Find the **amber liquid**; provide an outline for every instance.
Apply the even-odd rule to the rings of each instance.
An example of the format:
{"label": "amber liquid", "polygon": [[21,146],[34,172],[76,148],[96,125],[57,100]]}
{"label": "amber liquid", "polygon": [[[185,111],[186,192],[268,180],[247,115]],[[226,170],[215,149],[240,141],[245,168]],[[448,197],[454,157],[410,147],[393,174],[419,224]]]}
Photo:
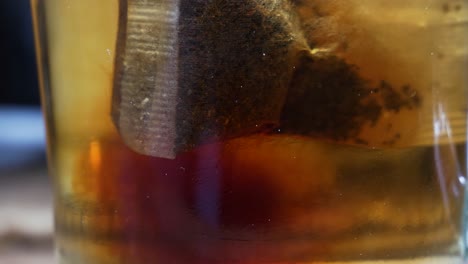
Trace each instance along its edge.
{"label": "amber liquid", "polygon": [[[326,19],[314,17],[315,6],[327,1],[295,1],[304,23],[328,33],[314,39],[318,46],[313,52],[331,51],[359,67],[359,72],[372,81],[387,80],[399,86],[411,83],[424,100],[420,109],[385,112],[379,123],[362,129],[361,138],[369,142],[369,146],[354,146],[327,139],[285,134],[260,134],[203,145],[189,152],[181,153],[173,160],[140,155],[128,148],[121,140],[110,118],[115,40],[117,23],[117,0],[32,0],[38,35],[39,61],[42,65],[43,99],[48,121],[50,159],[55,195],[56,242],[59,262],[69,264],[160,263],[181,264],[364,263],[382,263],[461,264],[463,252],[462,239],[462,215],[466,174],[466,97],[464,93],[466,53],[463,38],[466,28],[447,23],[465,17],[466,9],[433,1],[429,4],[425,1],[335,1],[320,14],[332,14]],[[391,146],[371,146],[392,137],[400,133],[400,140]],[[445,45],[454,54],[443,53]]]}
{"label": "amber liquid", "polygon": [[[295,137],[259,135],[205,146],[189,153],[182,154],[174,160],[154,158],[137,154],[127,148],[117,138],[103,138],[75,146],[62,145],[56,152],[71,151],[78,154],[69,179],[60,180],[64,186],[69,180],[70,192],[59,194],[56,205],[56,222],[58,234],[58,250],[65,263],[317,263],[350,260],[382,260],[427,258],[442,261],[436,257],[458,255],[458,237],[461,225],[460,205],[451,188],[456,188],[461,196],[464,189],[457,179],[457,165],[463,164],[461,151],[466,146],[460,145],[453,149],[449,146],[442,146],[393,150],[367,150],[317,142]],[[437,263],[459,263],[454,260]]]}

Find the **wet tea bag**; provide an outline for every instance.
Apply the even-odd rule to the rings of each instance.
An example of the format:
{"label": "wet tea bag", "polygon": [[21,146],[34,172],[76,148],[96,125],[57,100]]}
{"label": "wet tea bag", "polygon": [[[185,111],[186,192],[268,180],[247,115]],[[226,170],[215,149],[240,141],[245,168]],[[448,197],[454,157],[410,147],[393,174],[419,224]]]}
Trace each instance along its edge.
{"label": "wet tea bag", "polygon": [[[311,8],[299,1],[271,0],[179,0],[121,0],[113,98],[113,120],[126,144],[139,153],[158,157],[173,158],[180,152],[190,150],[204,143],[229,139],[258,132],[294,135],[371,148],[388,148],[412,144],[422,99],[417,87],[410,85],[404,75],[400,76],[393,69],[391,75],[401,83],[379,77],[385,70],[367,76],[361,68],[343,55],[353,42],[363,44],[351,35],[346,35],[345,40],[335,37],[341,32],[354,32],[346,29],[346,23],[337,24],[338,11],[327,11],[327,1],[315,2]],[[387,64],[393,60],[381,52],[370,56],[377,66]],[[379,43],[371,40],[372,35],[360,39],[374,50],[379,50]]]}
{"label": "wet tea bag", "polygon": [[306,42],[301,34],[299,22],[289,0],[177,0],[120,0],[119,30],[117,42],[112,111],[113,120],[126,144],[139,153],[158,157],[173,158],[181,151],[189,150],[205,142],[236,137],[259,131],[266,126],[279,124],[284,103],[297,54],[306,49]]}

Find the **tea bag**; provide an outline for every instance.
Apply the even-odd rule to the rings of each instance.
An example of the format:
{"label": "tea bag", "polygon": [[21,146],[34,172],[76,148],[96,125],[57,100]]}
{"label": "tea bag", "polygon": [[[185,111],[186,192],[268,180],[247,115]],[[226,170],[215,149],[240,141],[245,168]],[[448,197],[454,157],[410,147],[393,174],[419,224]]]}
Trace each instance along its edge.
{"label": "tea bag", "polygon": [[241,136],[258,131],[270,125],[279,126],[281,115],[294,65],[300,52],[308,49],[293,8],[288,0],[120,0],[119,28],[116,53],[112,111],[113,121],[126,144],[139,153],[164,158],[174,158],[179,152],[191,149],[202,143]]}
{"label": "tea bag", "polygon": [[[121,0],[113,98],[113,120],[126,144],[139,153],[164,158],[173,158],[179,153],[209,142],[234,138],[260,132],[271,134],[289,134],[372,148],[394,147],[410,141],[417,114],[422,100],[417,90],[409,85],[398,86],[387,80],[364,77],[360,68],[341,56],[348,45],[335,36],[341,32],[338,26],[311,26],[313,21],[331,25],[338,15],[327,9],[327,1],[317,1],[309,8],[300,1],[272,0]],[[383,53],[373,55],[377,61],[388,62]],[[329,30],[338,32],[329,35]],[[353,40],[347,35],[346,41]],[[412,126],[402,126],[409,122]]]}

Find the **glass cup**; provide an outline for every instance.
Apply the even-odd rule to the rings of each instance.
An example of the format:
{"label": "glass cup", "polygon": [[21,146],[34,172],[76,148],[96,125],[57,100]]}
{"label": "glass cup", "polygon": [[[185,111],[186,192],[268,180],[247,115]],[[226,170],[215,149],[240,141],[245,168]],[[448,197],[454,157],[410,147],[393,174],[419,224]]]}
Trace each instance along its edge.
{"label": "glass cup", "polygon": [[468,67],[468,2],[452,0],[237,0],[188,1],[182,0],[32,0],[43,107],[47,122],[49,165],[54,186],[56,242],[59,263],[142,263],[241,263],[245,264],[296,263],[415,263],[464,264],[466,248],[465,190],[467,157],[466,138]]}

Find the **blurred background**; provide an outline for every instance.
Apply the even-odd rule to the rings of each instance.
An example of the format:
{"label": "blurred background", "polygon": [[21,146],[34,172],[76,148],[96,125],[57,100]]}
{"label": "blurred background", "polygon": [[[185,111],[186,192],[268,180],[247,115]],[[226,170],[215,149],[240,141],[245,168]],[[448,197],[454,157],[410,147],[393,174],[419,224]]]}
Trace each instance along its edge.
{"label": "blurred background", "polygon": [[53,263],[52,252],[52,198],[49,178],[47,174],[45,150],[45,129],[39,103],[39,93],[36,69],[30,5],[29,0],[1,0],[0,5],[0,79],[0,230],[0,264],[32,264]]}

